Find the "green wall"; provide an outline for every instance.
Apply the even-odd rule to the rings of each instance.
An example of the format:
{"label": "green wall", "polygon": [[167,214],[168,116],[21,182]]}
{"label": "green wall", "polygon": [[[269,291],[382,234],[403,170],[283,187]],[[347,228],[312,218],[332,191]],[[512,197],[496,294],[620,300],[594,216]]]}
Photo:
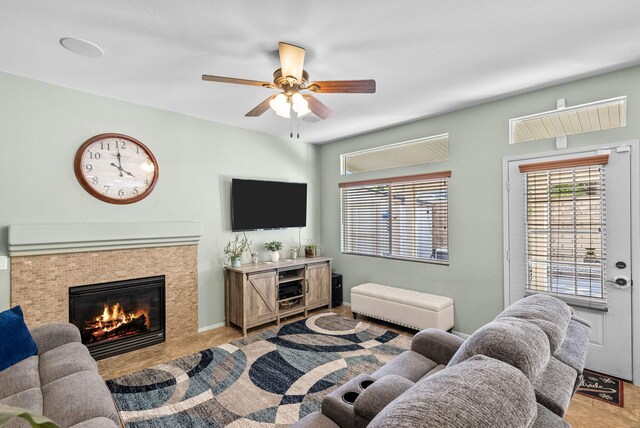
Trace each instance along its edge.
{"label": "green wall", "polygon": [[[98,223],[180,221],[196,221],[202,224],[203,235],[199,247],[199,326],[204,328],[224,321],[222,260],[224,243],[231,238],[229,201],[230,179],[235,177],[307,182],[309,187],[308,227],[302,230],[302,238],[318,238],[317,146],[218,124],[169,112],[67,89],[7,74],[0,74],[0,255],[7,255],[7,226],[14,224]],[[117,132],[133,136],[141,141],[153,151],[159,162],[160,180],[152,194],[138,203],[120,206],[104,203],[92,197],[79,186],[73,171],[73,158],[78,147],[91,136],[107,132]],[[249,233],[254,249],[261,249],[264,242],[274,239],[284,241],[286,251],[298,243],[298,229],[282,231],[266,231]],[[7,269],[0,272],[0,310],[9,308],[10,274]]]}
{"label": "green wall", "polygon": [[[568,137],[568,148],[637,139],[640,135],[640,66],[556,86],[371,133],[321,146],[319,157],[321,200],[321,225],[323,244],[334,259],[334,269],[344,275],[344,297],[348,302],[350,288],[363,282],[375,282],[453,297],[455,304],[455,331],[468,334],[489,321],[503,309],[503,200],[502,157],[555,150],[555,139],[512,145],[508,145],[508,120],[512,118],[554,109],[558,98],[565,98],[568,106],[624,95],[628,96],[627,127]],[[449,186],[449,215],[450,265],[446,266],[340,254],[340,205],[338,183],[344,181],[406,175],[451,169],[452,175]],[[343,176],[339,172],[339,154],[449,132],[450,161],[434,164]]]}

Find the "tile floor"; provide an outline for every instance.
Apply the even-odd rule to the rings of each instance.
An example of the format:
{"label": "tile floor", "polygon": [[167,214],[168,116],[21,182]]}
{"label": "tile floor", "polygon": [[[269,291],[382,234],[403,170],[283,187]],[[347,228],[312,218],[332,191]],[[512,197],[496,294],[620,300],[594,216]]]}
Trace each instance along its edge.
{"label": "tile floor", "polygon": [[[104,379],[108,379],[141,370],[145,368],[205,349],[223,344],[241,338],[242,334],[238,329],[230,327],[221,327],[216,329],[185,338],[168,344],[161,344],[102,360],[98,362],[100,373]],[[573,399],[565,418],[574,428],[589,427],[640,427],[640,388],[625,382],[624,393],[624,408],[619,407],[576,394]],[[413,335],[414,331],[368,318],[368,321],[402,334]],[[345,306],[331,310],[346,316],[352,316],[349,307]],[[252,329],[248,334],[254,334],[260,331],[276,327],[274,322],[259,328]],[[292,322],[303,318],[302,316],[290,317],[286,322]],[[320,309],[311,313],[324,311]]]}

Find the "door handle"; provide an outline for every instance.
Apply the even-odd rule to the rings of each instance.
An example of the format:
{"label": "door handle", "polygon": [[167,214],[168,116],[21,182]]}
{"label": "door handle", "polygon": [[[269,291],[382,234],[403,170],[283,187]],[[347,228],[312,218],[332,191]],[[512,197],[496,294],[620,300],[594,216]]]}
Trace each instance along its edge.
{"label": "door handle", "polygon": [[615,287],[619,289],[626,289],[630,287],[631,283],[630,279],[626,276],[621,275],[613,276],[613,280],[608,280],[605,282],[609,283]]}

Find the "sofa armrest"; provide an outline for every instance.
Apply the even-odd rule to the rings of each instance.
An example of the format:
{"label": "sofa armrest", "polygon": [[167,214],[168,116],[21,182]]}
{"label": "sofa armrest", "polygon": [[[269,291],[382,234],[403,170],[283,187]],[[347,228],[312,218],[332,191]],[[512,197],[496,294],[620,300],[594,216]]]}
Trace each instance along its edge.
{"label": "sofa armrest", "polygon": [[386,375],[377,380],[365,389],[355,401],[354,406],[354,412],[356,421],[360,420],[362,423],[356,425],[365,426],[390,403],[414,385],[414,383],[409,380],[397,375]]}
{"label": "sofa armrest", "polygon": [[438,364],[447,365],[464,341],[464,339],[452,334],[441,330],[429,328],[421,331],[415,335],[411,343],[411,350],[420,354]]}
{"label": "sofa armrest", "polygon": [[64,344],[74,342],[81,342],[80,332],[76,326],[70,323],[52,323],[31,329],[30,332],[38,348],[38,354],[41,354]]}
{"label": "sofa armrest", "polygon": [[331,419],[319,412],[314,412],[309,414],[292,425],[290,428],[340,428],[339,425],[335,424]]}

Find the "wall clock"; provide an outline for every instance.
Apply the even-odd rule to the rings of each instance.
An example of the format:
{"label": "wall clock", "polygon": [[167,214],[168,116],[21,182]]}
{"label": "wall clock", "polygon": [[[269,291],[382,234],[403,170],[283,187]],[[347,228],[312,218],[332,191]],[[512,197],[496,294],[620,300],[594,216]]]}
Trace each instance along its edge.
{"label": "wall clock", "polygon": [[136,202],[141,200],[150,194],[158,180],[159,172],[156,159],[151,151],[139,141],[127,135],[110,133],[94,136],[82,144],[76,152],[74,163],[75,174],[80,184],[89,194],[105,202],[116,204],[127,204]]}

